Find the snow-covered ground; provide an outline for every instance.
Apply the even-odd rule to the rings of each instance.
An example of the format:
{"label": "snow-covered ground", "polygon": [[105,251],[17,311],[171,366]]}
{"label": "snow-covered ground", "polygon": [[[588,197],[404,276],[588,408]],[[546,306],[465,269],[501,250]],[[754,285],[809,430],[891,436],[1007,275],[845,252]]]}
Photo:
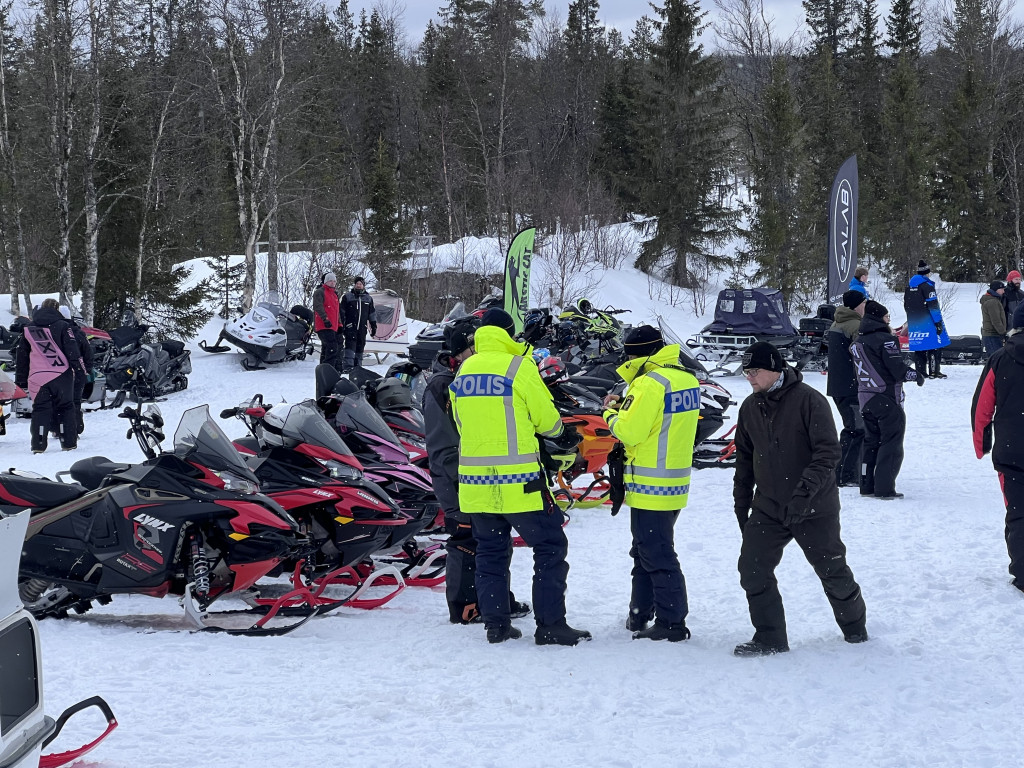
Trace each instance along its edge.
{"label": "snow-covered ground", "polygon": [[[730,471],[697,472],[675,536],[689,591],[691,641],[679,644],[633,642],[624,627],[629,595],[629,517],[598,509],[575,512],[570,527],[568,621],[593,632],[593,642],[574,648],[535,647],[529,617],[517,622],[527,635],[519,641],[491,647],[480,626],[450,626],[442,589],[408,589],[381,610],[341,609],[280,638],[242,638],[193,633],[174,599],[120,598],[83,616],[41,622],[47,709],[52,714],[92,693],[110,702],[122,726],[81,765],[126,767],[243,766],[277,768],[329,765],[582,766],[1017,766],[1024,746],[1018,715],[1022,698],[1020,639],[1024,634],[1024,596],[1008,584],[1001,498],[991,462],[973,458],[968,407],[980,368],[948,366],[949,379],[908,390],[907,457],[897,486],[907,497],[895,503],[860,498],[856,489],[842,489],[844,534],[851,565],[867,599],[870,642],[855,647],[844,643],[816,577],[794,544],[777,572],[788,611],[791,653],[767,659],[736,659],[730,650],[752,634],[735,568],[740,536],[732,511]],[[236,355],[206,355],[193,344],[191,387],[160,404],[169,426],[190,406],[209,402],[213,414],[259,391],[271,402],[312,396],[314,361],[288,363],[257,374],[241,370]],[[124,439],[125,422],[107,411],[89,414],[78,452],[29,456],[27,422],[13,419],[0,443],[0,464],[50,475],[89,454],[138,461],[138,446]],[[595,303],[634,307],[632,323],[668,313],[679,334],[693,333],[706,322],[687,309],[652,305],[643,277],[622,269],[591,297]],[[971,333],[978,323],[975,286],[963,286],[948,322],[953,333]],[[513,557],[513,587],[520,598],[530,599],[531,560],[527,550]],[[742,378],[722,379],[738,400],[750,391]],[[824,391],[825,377],[811,372],[806,380]],[[85,722],[57,750],[89,732]],[[237,422],[223,422],[229,436],[239,433]]]}

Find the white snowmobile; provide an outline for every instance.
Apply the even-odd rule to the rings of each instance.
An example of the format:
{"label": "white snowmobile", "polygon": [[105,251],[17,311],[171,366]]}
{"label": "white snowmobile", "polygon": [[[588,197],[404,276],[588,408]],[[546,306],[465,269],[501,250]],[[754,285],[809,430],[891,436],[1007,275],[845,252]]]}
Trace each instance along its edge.
{"label": "white snowmobile", "polygon": [[232,348],[220,342],[225,341],[238,347],[244,354],[241,363],[246,370],[259,370],[270,364],[303,359],[314,351],[310,341],[313,327],[313,312],[302,305],[293,306],[290,311],[285,311],[282,297],[275,291],[270,291],[262,296],[248,313],[236,320],[226,322],[214,346],[200,340],[199,345],[204,351],[216,353],[228,352]]}

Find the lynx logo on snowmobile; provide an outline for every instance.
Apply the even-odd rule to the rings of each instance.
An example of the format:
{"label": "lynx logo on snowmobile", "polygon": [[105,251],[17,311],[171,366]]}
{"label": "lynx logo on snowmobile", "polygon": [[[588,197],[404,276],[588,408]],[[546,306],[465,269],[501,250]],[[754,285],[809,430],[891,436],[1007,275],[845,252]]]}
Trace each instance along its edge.
{"label": "lynx logo on snowmobile", "polygon": [[468,374],[456,378],[450,388],[458,396],[504,396],[512,392],[512,380],[500,375],[492,374]]}
{"label": "lynx logo on snowmobile", "polygon": [[146,526],[154,528],[159,531],[164,532],[173,528],[173,524],[165,522],[156,518],[150,516],[144,513],[140,513],[133,518],[134,521]]}
{"label": "lynx logo on snowmobile", "polygon": [[700,409],[700,391],[698,387],[690,389],[670,392],[665,395],[665,413],[677,413],[691,411]]}
{"label": "lynx logo on snowmobile", "polygon": [[328,498],[332,498],[333,494],[329,492],[317,489],[312,489],[311,491],[313,494]]}

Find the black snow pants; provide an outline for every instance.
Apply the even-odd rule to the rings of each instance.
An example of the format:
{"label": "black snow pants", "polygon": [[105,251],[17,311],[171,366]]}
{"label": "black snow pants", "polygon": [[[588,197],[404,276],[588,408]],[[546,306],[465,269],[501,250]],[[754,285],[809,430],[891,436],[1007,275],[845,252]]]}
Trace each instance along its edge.
{"label": "black snow pants", "polygon": [[633,560],[630,615],[642,623],[655,617],[657,623],[667,628],[678,628],[684,626],[688,608],[685,580],[674,546],[674,525],[681,511],[644,510],[633,507],[631,511],[632,546],[629,552]]}
{"label": "black snow pants", "polygon": [[367,328],[365,323],[361,329],[345,329],[344,371],[348,371],[353,367],[362,363],[367,334]]}
{"label": "black snow pants", "polygon": [[1004,471],[999,473],[1000,483],[1003,491],[1006,509],[1005,528],[1005,539],[1010,560],[1009,569],[1014,585],[1024,593],[1024,472]]}
{"label": "black snow pants", "polygon": [[832,608],[837,623],[846,637],[865,632],[866,608],[860,589],[846,561],[846,549],[841,539],[839,514],[815,516],[789,526],[754,509],[743,529],[741,551],[738,563],[741,585],[746,593],[751,620],[755,630],[753,641],[777,647],[789,647],[784,609],[775,573],[787,544],[795,539],[819,578]]}
{"label": "black snow pants", "polygon": [[342,368],[341,363],[340,349],[339,345],[337,331],[330,329],[324,329],[316,332],[321,342],[321,347],[320,364],[328,364],[334,367],[340,372]]}
{"label": "black snow pants", "polygon": [[68,370],[39,388],[33,401],[30,430],[31,434],[31,451],[36,452],[46,451],[49,429],[56,428],[63,449],[73,449],[77,447],[78,433],[74,400],[75,388],[74,371]]}
{"label": "black snow pants", "polygon": [[862,455],[865,432],[864,423],[861,413],[857,395],[833,398],[843,424],[840,439],[842,453],[840,462],[836,469],[838,485],[859,485],[861,476]]}
{"label": "black snow pants", "polygon": [[903,443],[907,419],[902,408],[893,398],[879,394],[872,397],[865,405],[862,412],[865,430],[861,484],[861,494],[868,495],[889,496],[896,492],[895,485],[904,457]]}

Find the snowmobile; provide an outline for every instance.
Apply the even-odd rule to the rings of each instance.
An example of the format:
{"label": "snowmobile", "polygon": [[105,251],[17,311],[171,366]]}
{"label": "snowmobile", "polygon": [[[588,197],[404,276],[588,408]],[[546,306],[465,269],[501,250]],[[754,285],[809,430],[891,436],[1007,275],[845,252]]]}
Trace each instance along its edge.
{"label": "snowmobile", "polygon": [[7,373],[0,369],[0,435],[6,435],[6,421],[10,414],[4,414],[4,405],[11,402],[15,402],[27,398],[28,394],[22,388],[17,386]]}
{"label": "snowmobile", "polygon": [[[45,715],[42,679],[42,652],[36,620],[24,608],[18,595],[18,564],[31,513],[26,510],[8,517],[0,515],[0,661],[0,693],[3,697],[2,722],[0,729],[0,766],[7,768],[57,768],[82,757],[101,743],[119,725],[108,704],[99,696],[91,697],[68,708],[55,720]],[[41,755],[41,750],[54,741],[71,718],[78,713],[95,707],[100,710],[108,725],[97,738],[79,748],[60,753]]]}
{"label": "snowmobile", "polygon": [[312,311],[301,305],[294,305],[289,312],[285,310],[281,296],[275,291],[270,291],[258,300],[248,312],[237,320],[226,322],[215,343],[211,345],[204,341],[198,343],[205,352],[222,353],[230,351],[231,347],[220,342],[226,341],[237,347],[244,353],[240,364],[247,370],[262,370],[266,365],[302,359],[313,352],[311,340],[314,319]]}
{"label": "snowmobile", "polygon": [[129,310],[124,313],[122,325],[109,333],[110,340],[103,355],[102,362],[97,366],[105,378],[104,385],[107,391],[115,393],[110,408],[120,408],[127,395],[139,403],[161,399],[168,394],[186,389],[188,385],[188,376],[192,371],[190,354],[182,341],[172,340],[149,344],[145,340],[150,329],[149,325],[138,322],[134,311]]}
{"label": "snowmobile", "polygon": [[815,317],[801,319],[798,326],[799,336],[797,343],[790,348],[790,359],[798,370],[805,371],[826,371],[828,364],[828,347],[826,335],[834,320],[835,306],[828,304],[823,304],[818,307]]}
{"label": "snowmobile", "polygon": [[359,366],[346,375],[362,389],[368,401],[380,414],[410,455],[410,462],[427,470],[426,429],[422,409],[422,398],[426,388],[426,380],[423,370],[415,362],[405,361],[391,366],[383,376]]}
{"label": "snowmobile", "polygon": [[479,320],[487,309],[494,307],[502,308],[504,304],[503,292],[497,291],[488,296],[471,312],[467,310],[464,302],[460,301],[453,306],[440,322],[427,327],[416,336],[415,343],[408,348],[408,356],[411,361],[423,369],[428,370],[439,352],[445,348],[444,329],[457,322],[467,320]]}
{"label": "snowmobile", "polygon": [[[321,596],[324,586],[341,581],[352,583],[357,574],[350,570],[387,546],[392,529],[406,524],[407,519],[383,490],[363,477],[361,465],[312,401],[281,405],[273,410],[257,394],[249,403],[221,412],[221,418],[239,418],[251,435],[233,442],[260,482],[261,491],[279,503],[299,522],[300,528],[313,538],[316,549],[304,563],[294,560],[282,562],[281,569],[292,573],[295,584],[301,571],[314,583],[319,604],[334,604],[332,600]],[[392,567],[375,570],[360,584],[358,596],[351,595],[343,601],[349,607],[372,608],[386,603],[404,589],[405,582],[397,570]],[[395,584],[398,588],[382,598],[369,599],[360,597],[376,580]]]}
{"label": "snowmobile", "polygon": [[432,545],[422,550],[413,537],[418,534],[443,528],[443,516],[427,472],[411,463],[409,453],[381,416],[369,403],[365,395],[351,380],[341,377],[331,365],[317,365],[317,391],[330,393],[317,398],[317,405],[360,462],[366,477],[381,487],[397,504],[400,510],[408,519],[407,525],[394,530],[387,552],[401,550],[412,567],[439,564],[430,572],[421,568],[418,585],[427,585],[432,576],[437,584],[443,581],[443,549]]}
{"label": "snowmobile", "polygon": [[[0,474],[0,513],[30,508],[32,512],[19,572],[19,591],[26,608],[37,617],[66,617],[69,611],[86,612],[95,601],[106,605],[116,594],[140,594],[158,597],[180,595],[186,613],[200,629],[252,635],[282,634],[301,625],[318,613],[309,590],[284,596],[269,606],[256,603],[250,587],[284,561],[310,549],[309,541],[299,534],[297,522],[277,503],[258,493],[257,479],[203,406],[185,411],[174,437],[174,453],[156,453],[163,439],[163,419],[153,405],[144,413],[128,407],[119,416],[130,420],[128,439],[134,436],[150,459],[138,465],[118,464],[100,456],[76,462],[67,473],[75,482],[58,482],[10,470]],[[210,618],[236,612],[207,613],[211,604],[228,594],[249,598],[250,612],[263,615],[251,627],[234,629],[212,623]],[[302,616],[298,621],[280,628],[267,625],[281,611]]]}

